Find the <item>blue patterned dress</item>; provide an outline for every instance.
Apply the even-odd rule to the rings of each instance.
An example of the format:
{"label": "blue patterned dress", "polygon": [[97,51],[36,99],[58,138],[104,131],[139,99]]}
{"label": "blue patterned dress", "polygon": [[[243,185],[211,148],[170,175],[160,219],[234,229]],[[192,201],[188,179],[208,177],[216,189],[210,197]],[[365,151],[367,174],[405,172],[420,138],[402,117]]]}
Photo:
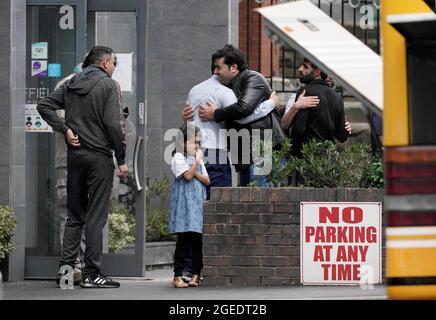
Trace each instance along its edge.
{"label": "blue patterned dress", "polygon": [[[183,173],[192,166],[194,159],[193,157],[187,157],[180,153],[176,153],[172,162],[172,170],[176,177],[173,185],[171,199],[171,204],[169,224],[169,233],[172,234],[186,232],[192,232],[203,233],[203,203],[206,198],[206,188],[201,182],[194,178],[192,180],[188,181],[183,178]],[[201,174],[207,174],[203,161],[201,161],[196,170]]]}

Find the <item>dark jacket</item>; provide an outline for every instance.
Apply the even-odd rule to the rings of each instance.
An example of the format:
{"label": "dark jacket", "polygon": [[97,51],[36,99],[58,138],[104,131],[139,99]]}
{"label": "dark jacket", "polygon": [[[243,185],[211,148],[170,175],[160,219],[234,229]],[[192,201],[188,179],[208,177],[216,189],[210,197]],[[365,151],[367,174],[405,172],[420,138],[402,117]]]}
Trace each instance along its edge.
{"label": "dark jacket", "polygon": [[[260,129],[260,138],[264,139],[264,129],[272,129],[272,147],[276,147],[282,142],[285,137],[277,116],[274,114],[275,110],[264,117],[248,124],[241,124],[234,122],[251,114],[261,102],[269,99],[272,91],[265,77],[258,72],[251,70],[244,70],[237,75],[231,82],[229,87],[233,90],[238,100],[236,103],[225,108],[215,109],[214,118],[216,122],[226,121],[227,129],[234,129],[238,130],[245,129],[251,130],[256,129]],[[240,142],[238,145],[238,152],[237,169],[244,167],[242,159],[244,156],[244,149]],[[250,138],[250,147],[253,142]],[[235,163],[235,159],[231,160]],[[250,162],[252,161],[251,157]]]}
{"label": "dark jacket", "polygon": [[296,98],[297,99],[305,89],[305,96],[318,96],[320,102],[318,106],[314,108],[303,109],[298,112],[293,120],[291,132],[291,138],[293,154],[297,156],[301,154],[301,150],[302,144],[306,143],[313,139],[320,141],[325,141],[327,140],[334,141],[335,138],[341,142],[345,142],[348,137],[348,133],[345,128],[345,116],[343,100],[337,92],[331,88],[322,80],[314,80],[298,91]]}
{"label": "dark jacket", "polygon": [[257,129],[267,129],[271,128],[271,120],[269,116],[264,117],[249,124],[243,125],[232,122],[235,120],[239,120],[251,114],[260,103],[268,99],[271,95],[272,91],[265,77],[261,74],[252,70],[244,70],[237,75],[232,81],[229,86],[234,92],[238,100],[236,103],[225,108],[219,108],[215,110],[214,117],[216,122],[226,121],[228,126],[229,127],[238,129],[242,128]]}
{"label": "dark jacket", "polygon": [[[118,83],[109,77],[103,69],[95,65],[91,65],[45,98],[39,101],[37,109],[45,121],[56,130],[65,134],[69,128],[79,136],[81,147],[97,153],[112,157],[114,151],[119,166],[125,163],[126,146],[125,138],[123,109],[121,105],[121,92]],[[55,114],[57,109],[65,109],[65,122]],[[74,148],[68,144],[68,148]]]}

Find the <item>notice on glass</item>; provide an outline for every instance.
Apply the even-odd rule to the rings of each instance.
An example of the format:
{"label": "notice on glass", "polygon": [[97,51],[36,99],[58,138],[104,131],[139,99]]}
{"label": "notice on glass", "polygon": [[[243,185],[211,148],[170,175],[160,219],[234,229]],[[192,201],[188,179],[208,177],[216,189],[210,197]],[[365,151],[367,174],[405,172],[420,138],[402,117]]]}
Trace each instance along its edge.
{"label": "notice on glass", "polygon": [[32,59],[48,59],[48,43],[46,42],[39,42],[37,43],[33,43],[32,46],[31,51],[32,55]]}
{"label": "notice on glass", "polygon": [[26,104],[25,117],[25,128],[26,132],[37,132],[41,133],[48,132],[50,133],[53,132],[52,128],[44,121],[38,112],[36,108],[37,104]]}
{"label": "notice on glass", "polygon": [[122,91],[132,92],[132,78],[133,58],[133,53],[124,53],[120,54],[116,54],[117,60],[117,67],[116,67],[112,77],[114,79],[118,82],[120,86]]}

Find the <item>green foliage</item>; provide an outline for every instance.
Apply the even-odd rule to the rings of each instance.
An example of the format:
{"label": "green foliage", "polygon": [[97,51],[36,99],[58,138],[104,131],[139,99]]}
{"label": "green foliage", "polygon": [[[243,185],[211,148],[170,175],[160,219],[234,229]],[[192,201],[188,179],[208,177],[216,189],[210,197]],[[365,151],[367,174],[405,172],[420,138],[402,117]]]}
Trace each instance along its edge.
{"label": "green foliage", "polygon": [[379,157],[375,157],[372,162],[367,163],[367,164],[364,168],[362,178],[359,185],[363,188],[384,188],[384,161]]}
{"label": "green foliage", "polygon": [[302,146],[302,159],[297,160],[296,171],[302,176],[303,185],[307,187],[324,188],[347,187],[358,187],[365,163],[370,159],[369,147],[364,145],[353,145],[342,152],[338,151],[334,143],[330,141],[320,142],[312,141]]}
{"label": "green foliage", "polygon": [[168,208],[162,208],[150,207],[147,212],[147,230],[146,237],[148,242],[163,240],[170,238],[168,232],[168,218],[169,212]]}
{"label": "green foliage", "polygon": [[295,169],[295,161],[288,161],[283,165],[282,163],[283,159],[287,158],[290,153],[291,148],[291,144],[290,139],[285,139],[280,150],[273,151],[272,156],[272,161],[271,172],[268,178],[272,186],[277,187],[281,187],[287,185],[287,177],[289,177]]}
{"label": "green foliage", "polygon": [[7,206],[0,205],[0,260],[5,258],[6,254],[13,252],[15,248],[11,242],[16,225],[16,220],[14,214],[13,209]]}
{"label": "green foliage", "polygon": [[[383,174],[384,174],[381,160],[375,161],[371,156],[369,145],[357,144],[351,146],[343,150],[338,150],[335,144],[331,141],[319,142],[314,140],[303,145],[301,158],[289,156],[290,145],[287,141],[282,149],[273,152],[273,164],[269,179],[272,184],[277,187],[285,184],[285,177],[290,176],[294,171],[300,176],[299,183],[299,187],[329,188],[346,187],[353,187],[378,188],[383,187]],[[286,157],[289,159],[284,167],[280,164],[280,160]]]}
{"label": "green foliage", "polygon": [[146,196],[147,214],[146,238],[148,242],[174,239],[168,233],[169,214],[168,203],[170,192],[170,180],[168,176],[161,179],[149,179]]}
{"label": "green foliage", "polygon": [[109,247],[112,251],[116,253],[123,249],[126,245],[135,241],[135,219],[133,215],[129,210],[124,204],[120,203],[115,199],[111,200],[109,219]]}
{"label": "green foliage", "polygon": [[[146,202],[147,213],[146,238],[147,242],[167,240],[174,240],[168,233],[169,214],[168,203],[170,192],[170,180],[168,176],[161,179],[151,179],[147,181]],[[126,206],[113,199],[111,203],[109,218],[109,247],[114,253],[118,252],[128,244],[135,241],[135,217]]]}

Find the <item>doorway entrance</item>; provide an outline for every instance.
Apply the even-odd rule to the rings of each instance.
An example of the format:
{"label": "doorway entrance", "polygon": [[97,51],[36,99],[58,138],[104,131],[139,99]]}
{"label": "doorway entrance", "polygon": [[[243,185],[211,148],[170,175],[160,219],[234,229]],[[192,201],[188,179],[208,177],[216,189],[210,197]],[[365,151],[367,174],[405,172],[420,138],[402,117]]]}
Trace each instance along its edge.
{"label": "doorway entrance", "polygon": [[[42,121],[35,109],[37,102],[55,89],[59,82],[79,70],[80,64],[89,50],[97,44],[112,47],[116,53],[118,65],[113,77],[119,82],[122,92],[123,107],[128,109],[129,114],[126,120],[127,164],[129,168],[129,177],[122,179],[115,175],[110,218],[104,234],[103,273],[115,276],[144,276],[146,215],[145,184],[146,167],[145,160],[145,76],[145,1],[113,0],[27,0],[26,61],[30,67],[26,76],[26,161],[27,165],[26,238],[26,278],[51,278],[57,275],[61,246],[61,227],[66,211],[66,177],[62,172],[66,171],[65,152],[62,147],[63,139]],[[120,236],[120,220],[127,226],[129,231]]]}

